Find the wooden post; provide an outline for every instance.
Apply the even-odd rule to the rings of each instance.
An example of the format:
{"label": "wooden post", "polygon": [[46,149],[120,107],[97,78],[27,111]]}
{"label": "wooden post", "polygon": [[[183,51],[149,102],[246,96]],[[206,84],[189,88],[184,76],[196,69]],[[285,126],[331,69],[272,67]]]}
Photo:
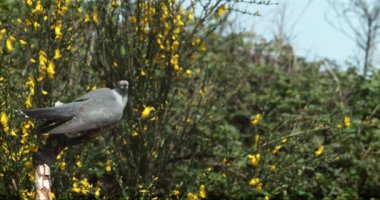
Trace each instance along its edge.
{"label": "wooden post", "polygon": [[[45,163],[50,163],[52,162],[47,162],[46,159],[40,159],[43,157],[34,157],[33,159],[35,174],[35,188],[36,200],[51,200],[51,179],[50,168],[48,164]],[[55,108],[56,107],[64,104],[58,100],[55,104]],[[45,155],[49,155],[50,154],[46,154],[46,152],[41,152]],[[55,147],[59,145],[55,144],[52,146]],[[60,149],[57,149],[58,153],[59,153]],[[51,149],[47,150],[48,151]]]}
{"label": "wooden post", "polygon": [[35,180],[36,200],[49,200],[51,199],[50,195],[51,191],[51,186],[50,171],[50,167],[46,164],[37,164],[35,167]]}

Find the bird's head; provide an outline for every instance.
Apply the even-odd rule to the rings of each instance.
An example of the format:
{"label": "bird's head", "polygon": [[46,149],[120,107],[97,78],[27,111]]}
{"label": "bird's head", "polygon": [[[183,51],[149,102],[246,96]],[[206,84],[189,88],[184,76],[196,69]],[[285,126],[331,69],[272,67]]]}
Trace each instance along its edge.
{"label": "bird's head", "polygon": [[127,94],[129,87],[129,82],[126,80],[121,80],[117,83],[116,87],[118,91],[119,92],[123,95]]}

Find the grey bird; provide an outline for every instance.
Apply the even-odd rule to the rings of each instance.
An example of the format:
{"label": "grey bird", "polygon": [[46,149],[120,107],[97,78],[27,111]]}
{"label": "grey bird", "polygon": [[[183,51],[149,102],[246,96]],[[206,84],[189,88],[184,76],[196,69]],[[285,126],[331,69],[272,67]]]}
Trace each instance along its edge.
{"label": "grey bird", "polygon": [[39,108],[21,111],[24,115],[30,118],[42,119],[47,120],[35,131],[38,133],[48,133],[49,136],[44,146],[41,147],[33,156],[33,161],[34,165],[45,163],[49,165],[55,160],[57,155],[66,147],[80,144],[114,127],[116,123],[120,121],[123,115],[123,111],[128,101],[128,93],[129,83],[125,80],[119,81],[114,89],[104,88],[97,89],[89,92],[72,102],[64,104],[56,105],[55,107]]}
{"label": "grey bird", "polygon": [[115,89],[103,88],[97,89],[89,92],[72,102],[59,105],[55,107],[39,108],[21,111],[28,117],[47,120],[44,124],[40,126],[38,132],[51,134],[64,134],[69,135],[73,133],[96,130],[113,125],[117,122],[120,121],[123,115],[123,111],[128,101],[128,91],[129,83],[125,80],[120,80]]}

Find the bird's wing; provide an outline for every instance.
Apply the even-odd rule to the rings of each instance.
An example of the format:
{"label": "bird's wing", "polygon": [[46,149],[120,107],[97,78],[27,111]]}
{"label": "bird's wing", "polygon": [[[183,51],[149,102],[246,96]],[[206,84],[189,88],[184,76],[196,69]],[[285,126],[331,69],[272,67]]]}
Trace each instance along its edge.
{"label": "bird's wing", "polygon": [[75,116],[80,108],[84,105],[85,105],[87,100],[100,98],[106,94],[108,94],[111,90],[107,88],[102,88],[100,89],[94,90],[87,93],[82,96],[74,101],[73,102],[54,107],[40,108],[25,110],[22,111],[25,115],[31,118],[43,119],[52,120],[67,120]]}
{"label": "bird's wing", "polygon": [[83,106],[85,102],[84,101],[82,102],[74,102],[62,105],[55,107],[40,108],[25,110],[22,111],[25,115],[31,118],[43,119],[52,120],[66,120],[71,118],[75,116],[78,110]]}
{"label": "bird's wing", "polygon": [[93,98],[100,98],[105,95],[109,94],[110,90],[111,92],[112,90],[108,88],[98,88],[100,89],[93,90],[76,99],[75,102],[78,102],[87,100]]}
{"label": "bird's wing", "polygon": [[120,120],[123,114],[123,107],[117,100],[113,91],[109,89],[105,88],[103,89],[95,90],[83,96],[78,99],[88,99],[83,101],[83,105],[72,119],[53,129],[48,132],[51,134],[60,134],[85,131],[98,128],[109,125],[116,122]]}

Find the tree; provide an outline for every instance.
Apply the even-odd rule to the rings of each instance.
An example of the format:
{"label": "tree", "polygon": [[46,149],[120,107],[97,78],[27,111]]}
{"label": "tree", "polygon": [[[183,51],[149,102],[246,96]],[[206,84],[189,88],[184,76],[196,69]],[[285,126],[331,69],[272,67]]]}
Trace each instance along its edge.
{"label": "tree", "polygon": [[376,40],[379,33],[380,25],[380,2],[372,2],[368,0],[350,0],[348,4],[345,4],[341,2],[332,0],[328,0],[328,1],[339,20],[339,24],[335,24],[330,21],[328,22],[339,30],[349,38],[355,42],[357,46],[363,54],[361,59],[360,59],[362,63],[363,75],[366,76],[370,67],[373,65],[373,58],[374,52],[376,48],[377,42]]}

